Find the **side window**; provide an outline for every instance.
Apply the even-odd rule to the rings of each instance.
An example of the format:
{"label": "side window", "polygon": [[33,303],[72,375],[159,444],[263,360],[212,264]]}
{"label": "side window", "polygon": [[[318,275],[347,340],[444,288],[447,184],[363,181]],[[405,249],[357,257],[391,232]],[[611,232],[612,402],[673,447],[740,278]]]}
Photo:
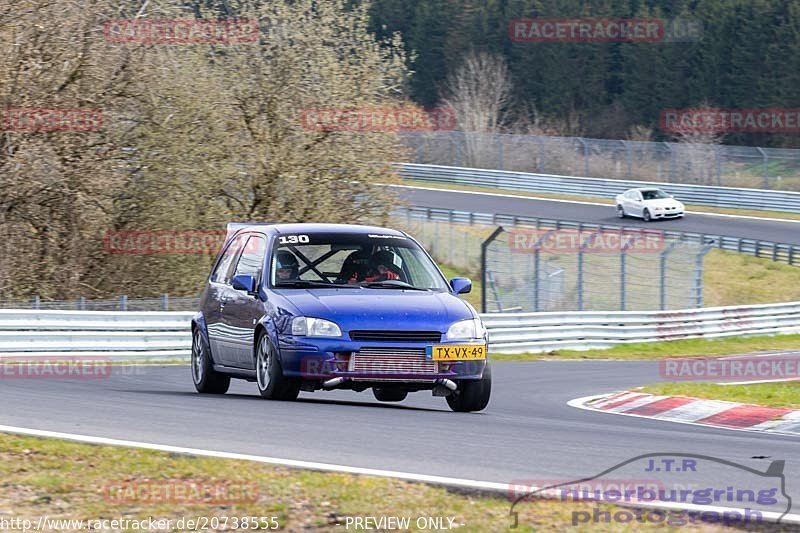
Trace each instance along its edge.
{"label": "side window", "polygon": [[233,276],[232,267],[243,245],[246,235],[239,235],[231,241],[224,251],[220,260],[212,276],[211,281],[224,284],[229,284],[230,280]]}
{"label": "side window", "polygon": [[260,280],[266,247],[266,240],[263,236],[257,235],[252,235],[248,240],[237,264],[234,275],[250,275],[254,277],[257,282]]}

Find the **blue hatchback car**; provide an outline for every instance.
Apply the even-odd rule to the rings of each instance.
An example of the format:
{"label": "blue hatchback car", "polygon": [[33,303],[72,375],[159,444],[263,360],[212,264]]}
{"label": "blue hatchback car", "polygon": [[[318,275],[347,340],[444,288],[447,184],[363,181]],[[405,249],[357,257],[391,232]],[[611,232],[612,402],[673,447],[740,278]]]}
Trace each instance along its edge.
{"label": "blue hatchback car", "polygon": [[361,392],[371,388],[378,401],[395,402],[404,400],[409,392],[431,390],[434,396],[443,396],[452,410],[463,412],[484,410],[490,400],[491,372],[487,360],[487,333],[475,309],[456,295],[471,291],[471,282],[464,277],[447,281],[427,252],[407,233],[378,227],[325,224],[229,224],[226,242],[217,258],[201,298],[201,308],[192,321],[192,378],[199,393],[224,394],[233,377],[255,382],[263,399],[295,400],[300,391],[347,389]]}

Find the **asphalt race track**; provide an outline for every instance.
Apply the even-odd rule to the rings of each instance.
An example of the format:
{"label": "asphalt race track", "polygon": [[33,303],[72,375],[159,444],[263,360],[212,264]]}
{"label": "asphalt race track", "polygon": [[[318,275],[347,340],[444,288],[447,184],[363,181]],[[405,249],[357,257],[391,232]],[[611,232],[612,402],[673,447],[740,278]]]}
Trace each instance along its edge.
{"label": "asphalt race track", "polygon": [[[115,368],[113,375],[100,379],[0,379],[0,424],[28,428],[169,445],[503,483],[529,479],[579,479],[596,474],[636,455],[659,452],[706,454],[764,471],[772,460],[786,459],[787,492],[798,502],[800,496],[800,438],[700,427],[579,410],[566,405],[571,399],[659,381],[658,362],[563,361],[563,362],[495,363],[493,398],[486,412],[459,415],[449,411],[444,400],[424,392],[416,393],[400,404],[380,404],[369,391],[361,394],[347,391],[302,393],[297,402],[271,402],[259,398],[254,384],[236,380],[227,396],[215,397],[195,394],[188,366],[155,366]],[[794,504],[793,514],[798,512],[800,503]]]}
{"label": "asphalt race track", "polygon": [[[729,236],[791,244],[800,244],[800,222],[767,220],[760,220],[752,218],[693,214],[690,209],[684,219],[664,220],[645,223],[640,219],[634,218],[620,219],[616,217],[614,206],[609,206],[570,202],[534,199],[502,193],[497,195],[446,190],[435,190],[407,187],[394,188],[400,197],[413,206],[449,209],[464,211],[528,216],[584,222],[642,227]],[[437,186],[431,183],[431,189]]]}

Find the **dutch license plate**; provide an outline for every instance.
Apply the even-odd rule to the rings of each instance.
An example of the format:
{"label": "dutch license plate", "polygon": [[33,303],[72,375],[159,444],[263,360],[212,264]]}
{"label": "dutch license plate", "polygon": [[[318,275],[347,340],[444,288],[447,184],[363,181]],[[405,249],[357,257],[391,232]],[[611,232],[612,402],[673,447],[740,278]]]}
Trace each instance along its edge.
{"label": "dutch license plate", "polygon": [[426,354],[428,358],[437,361],[481,360],[486,359],[486,345],[434,345],[426,347]]}

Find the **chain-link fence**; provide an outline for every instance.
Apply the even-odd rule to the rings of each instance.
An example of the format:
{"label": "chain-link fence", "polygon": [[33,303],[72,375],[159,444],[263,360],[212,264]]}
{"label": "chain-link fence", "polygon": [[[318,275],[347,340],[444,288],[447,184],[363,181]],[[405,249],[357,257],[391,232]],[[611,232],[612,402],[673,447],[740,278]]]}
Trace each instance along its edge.
{"label": "chain-link fence", "polygon": [[417,163],[599,178],[643,180],[647,181],[800,191],[800,150],[692,143],[648,142],[511,134],[497,134],[452,131],[448,132],[416,132],[403,134],[407,143],[412,149],[413,162]]}
{"label": "chain-link fence", "polygon": [[[501,311],[508,312],[603,310],[651,310],[701,307],[703,303],[703,258],[716,243],[685,239],[679,235],[668,235],[661,231],[616,228],[594,229],[561,227],[558,221],[539,221],[539,228],[523,224],[498,227],[490,217],[462,212],[411,209],[398,211],[394,223],[414,236],[438,262],[482,282],[482,307],[485,312]],[[551,222],[560,228],[554,229]]]}
{"label": "chain-link fence", "polygon": [[530,229],[518,227],[500,230],[485,243],[484,292],[483,308],[487,312],[540,312],[596,310],[651,310],[701,307],[703,303],[703,257],[712,246],[689,242],[674,238],[666,238],[660,231],[618,230]]}

